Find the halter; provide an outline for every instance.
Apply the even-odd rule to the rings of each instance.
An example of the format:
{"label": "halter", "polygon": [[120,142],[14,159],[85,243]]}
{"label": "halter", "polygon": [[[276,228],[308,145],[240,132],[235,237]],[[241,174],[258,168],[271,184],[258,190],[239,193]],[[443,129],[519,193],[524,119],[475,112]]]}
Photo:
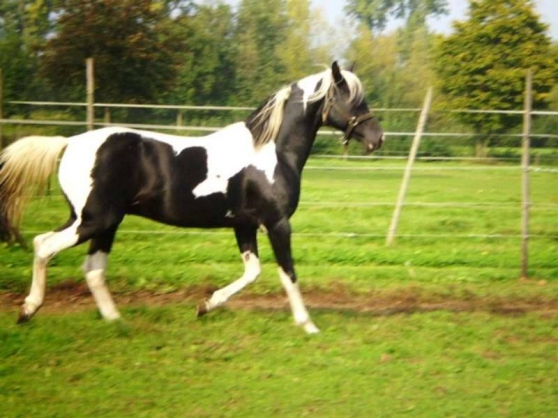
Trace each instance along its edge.
{"label": "halter", "polygon": [[337,110],[342,116],[347,118],[347,127],[342,138],[342,144],[346,147],[349,143],[353,130],[361,123],[367,120],[371,119],[375,117],[371,112],[358,116],[351,116],[347,114],[336,105],[335,100],[335,96],[333,93],[333,87],[327,93],[323,111],[322,114],[322,122],[325,123],[329,116],[330,111],[336,106]]}

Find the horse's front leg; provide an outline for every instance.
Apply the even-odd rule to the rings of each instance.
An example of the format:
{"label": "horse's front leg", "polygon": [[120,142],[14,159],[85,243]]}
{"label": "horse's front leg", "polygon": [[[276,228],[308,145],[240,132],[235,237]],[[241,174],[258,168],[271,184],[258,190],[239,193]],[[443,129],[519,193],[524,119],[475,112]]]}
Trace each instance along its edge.
{"label": "horse's front leg", "polygon": [[235,234],[239,250],[240,250],[245,269],[243,276],[229,285],[214,292],[210,299],[206,299],[199,304],[197,314],[201,316],[217,307],[222,305],[231,297],[249,284],[255,281],[260,274],[261,270],[260,263],[258,256],[257,237],[257,228],[250,226],[245,227],[239,227],[235,228]]}
{"label": "horse's front leg", "polygon": [[301,295],[294,267],[291,250],[291,230],[289,221],[285,218],[268,229],[268,234],[279,268],[279,273],[280,279],[286,291],[294,318],[296,324],[302,327],[308,334],[318,333],[319,329],[313,323],[306,308]]}

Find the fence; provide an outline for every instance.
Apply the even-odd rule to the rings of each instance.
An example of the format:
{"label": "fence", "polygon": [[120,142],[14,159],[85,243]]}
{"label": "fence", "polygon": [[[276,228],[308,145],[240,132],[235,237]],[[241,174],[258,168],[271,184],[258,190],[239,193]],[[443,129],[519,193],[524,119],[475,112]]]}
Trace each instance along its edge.
{"label": "fence", "polygon": [[[94,103],[94,72],[92,59],[87,59],[86,64],[86,102],[56,102],[14,101],[6,102],[11,105],[81,107],[86,108],[86,120],[82,122],[78,121],[7,119],[3,119],[2,73],[0,68],[0,149],[3,136],[2,126],[8,124],[29,125],[85,126],[89,131],[96,127],[121,126],[142,129],[211,132],[221,129],[220,127],[183,126],[183,112],[195,110],[230,111],[248,111],[256,109],[252,107],[168,105]],[[529,213],[532,205],[530,201],[529,176],[531,169],[530,164],[530,139],[539,137],[558,138],[558,135],[535,135],[531,133],[532,119],[533,115],[558,116],[558,112],[544,111],[536,111],[532,109],[532,75],[530,71],[526,74],[524,110],[473,110],[469,109],[447,110],[448,113],[482,113],[523,115],[523,134],[501,134],[496,136],[509,137],[517,137],[522,139],[521,169],[522,173],[521,200],[522,219],[521,224],[521,233],[517,235],[465,235],[470,238],[521,238],[521,277],[528,277],[528,244],[530,236],[529,227]],[[407,159],[402,181],[389,228],[386,235],[386,245],[394,244],[397,236],[406,236],[396,233],[403,206],[413,206],[404,204],[415,163],[422,137],[472,137],[471,133],[450,133],[424,132],[430,112],[433,94],[429,87],[422,108],[374,109],[378,112],[412,112],[420,114],[415,132],[385,132],[386,136],[414,137],[408,156],[371,157],[343,156],[339,158],[398,159]],[[176,125],[112,123],[110,109],[117,108],[161,109],[176,111]],[[428,157],[429,160],[467,160],[480,161],[485,158],[476,158]],[[104,122],[95,121],[95,108],[104,108]],[[371,169],[367,167],[358,168],[351,167],[328,167],[332,170],[346,170]],[[317,236],[350,236],[355,234],[339,233],[337,234],[313,234]],[[446,206],[458,206],[475,205],[471,203],[440,203]],[[557,169],[537,167],[535,171],[545,171],[557,173]],[[401,167],[384,167],[374,167],[381,170],[401,169]],[[464,170],[484,169],[480,167],[457,167]],[[320,134],[335,135],[333,131],[321,131]],[[348,204],[345,202],[324,202],[323,204]],[[428,236],[443,238],[447,235],[438,234]],[[374,205],[373,203],[356,202],[360,205]],[[379,234],[364,234],[373,237],[383,237]],[[507,169],[510,167],[492,167],[492,169]],[[309,165],[306,169],[318,169]],[[552,208],[558,208],[558,205],[553,205]],[[325,157],[317,154],[317,158]],[[423,204],[432,206],[436,204]]]}

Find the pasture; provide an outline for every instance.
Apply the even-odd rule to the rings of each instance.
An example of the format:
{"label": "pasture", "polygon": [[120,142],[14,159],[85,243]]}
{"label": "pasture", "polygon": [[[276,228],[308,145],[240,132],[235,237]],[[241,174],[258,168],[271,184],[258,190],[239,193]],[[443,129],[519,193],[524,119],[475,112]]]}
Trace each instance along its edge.
{"label": "pasture", "polygon": [[[0,247],[0,403],[3,416],[347,416],[553,416],[557,415],[558,237],[558,175],[553,172],[533,172],[529,281],[519,281],[520,171],[517,166],[449,163],[419,163],[415,167],[395,246],[385,247],[385,238],[402,174],[402,163],[383,161],[345,161],[311,158],[304,173],[301,203],[293,219],[293,249],[302,290],[321,335],[307,336],[293,325],[267,239],[260,233],[262,276],[227,307],[195,320],[195,305],[210,286],[224,286],[242,273],[242,266],[231,230],[182,230],[131,217],[122,224],[109,260],[108,282],[125,320],[111,324],[100,321],[82,280],[81,268],[86,246],[64,251],[51,262],[46,304],[29,325],[15,326],[17,306],[30,285],[32,254],[17,247]],[[32,202],[24,220],[25,238],[63,224],[68,212],[55,184],[49,197]]]}

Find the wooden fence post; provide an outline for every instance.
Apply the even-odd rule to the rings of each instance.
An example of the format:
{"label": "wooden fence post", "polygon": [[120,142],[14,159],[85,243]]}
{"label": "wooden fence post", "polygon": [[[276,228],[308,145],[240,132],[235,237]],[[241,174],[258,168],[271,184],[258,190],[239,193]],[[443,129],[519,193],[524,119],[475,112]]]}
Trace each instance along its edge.
{"label": "wooden fence post", "polygon": [[528,251],[529,237],[529,220],[530,198],[530,180],[529,176],[530,162],[530,139],[532,120],[531,121],[532,103],[532,70],[528,69],[526,77],[523,123],[522,154],[522,210],[521,233],[522,237],[521,254],[521,278],[528,279],[528,259],[529,255]]}
{"label": "wooden fence post", "polygon": [[87,130],[94,130],[94,62],[93,58],[86,58],[86,97],[87,107],[86,114]]}
{"label": "wooden fence post", "polygon": [[391,245],[395,240],[399,220],[409,183],[412,169],[420,143],[431,105],[433,90],[431,86],[427,92],[421,112],[419,120],[409,155],[399,193],[392,218],[391,224],[389,228],[386,240],[386,245]]}

